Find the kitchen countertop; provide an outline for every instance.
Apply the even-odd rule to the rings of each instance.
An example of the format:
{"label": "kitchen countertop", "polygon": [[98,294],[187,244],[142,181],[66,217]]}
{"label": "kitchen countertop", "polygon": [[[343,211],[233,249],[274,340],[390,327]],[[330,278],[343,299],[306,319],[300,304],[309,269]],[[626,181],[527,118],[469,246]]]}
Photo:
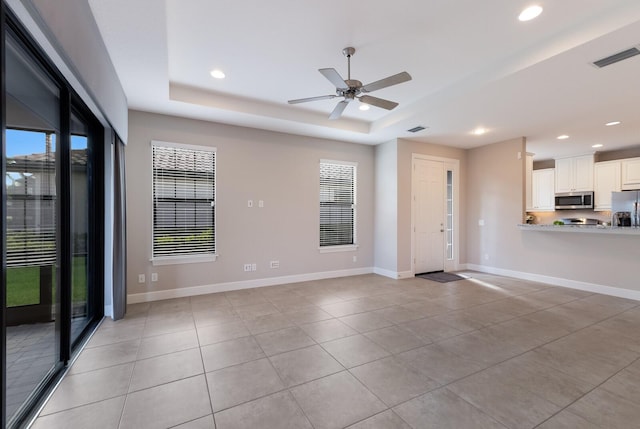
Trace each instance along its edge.
{"label": "kitchen countertop", "polygon": [[522,230],[531,231],[567,232],[572,233],[597,233],[623,235],[640,235],[640,228],[636,227],[615,227],[599,225],[560,225],[538,224],[517,224],[518,228]]}

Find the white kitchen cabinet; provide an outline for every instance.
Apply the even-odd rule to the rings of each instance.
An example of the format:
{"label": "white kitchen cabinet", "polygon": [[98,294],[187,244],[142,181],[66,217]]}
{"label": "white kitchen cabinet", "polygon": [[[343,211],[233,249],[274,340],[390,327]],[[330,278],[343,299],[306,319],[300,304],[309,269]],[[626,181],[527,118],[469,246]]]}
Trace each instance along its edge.
{"label": "white kitchen cabinet", "polygon": [[621,191],[621,162],[619,159],[614,161],[599,162],[594,164],[594,210],[597,211],[611,210],[611,193]]}
{"label": "white kitchen cabinet", "polygon": [[621,182],[622,180],[621,189],[624,190],[635,190],[640,189],[640,158],[630,158],[621,160],[621,175],[622,173]]}
{"label": "white kitchen cabinet", "polygon": [[525,179],[526,177],[525,183],[526,189],[525,194],[526,210],[529,211],[533,210],[532,195],[532,184],[533,162],[533,154],[526,153],[526,173]]}
{"label": "white kitchen cabinet", "polygon": [[532,175],[532,211],[555,211],[554,187],[555,175],[554,168],[547,169],[533,170]]}
{"label": "white kitchen cabinet", "polygon": [[555,192],[559,193],[583,191],[593,191],[593,179],[594,155],[586,155],[576,157],[555,159]]}

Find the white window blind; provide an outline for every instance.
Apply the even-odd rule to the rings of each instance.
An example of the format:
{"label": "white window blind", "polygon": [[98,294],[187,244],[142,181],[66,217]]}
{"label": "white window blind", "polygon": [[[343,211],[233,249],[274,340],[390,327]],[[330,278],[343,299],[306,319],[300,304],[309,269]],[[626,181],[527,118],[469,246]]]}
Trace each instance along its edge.
{"label": "white window blind", "polygon": [[[42,147],[42,152],[29,155],[12,157],[7,159],[5,180],[6,204],[6,259],[7,267],[17,267],[50,265],[55,264],[57,258],[56,221],[56,192],[55,157],[49,144],[46,149]],[[24,136],[31,136],[41,134],[29,131],[19,131]],[[52,135],[47,135],[47,139],[50,145],[52,139]],[[16,129],[11,132],[16,133]]]}
{"label": "white window blind", "polygon": [[352,164],[328,162],[322,161],[320,165],[320,247],[350,245],[355,245],[355,213],[356,165]]}
{"label": "white window blind", "polygon": [[215,152],[207,148],[199,149],[177,145],[165,145],[154,142],[152,146],[153,158],[153,258],[159,257],[215,254]]}

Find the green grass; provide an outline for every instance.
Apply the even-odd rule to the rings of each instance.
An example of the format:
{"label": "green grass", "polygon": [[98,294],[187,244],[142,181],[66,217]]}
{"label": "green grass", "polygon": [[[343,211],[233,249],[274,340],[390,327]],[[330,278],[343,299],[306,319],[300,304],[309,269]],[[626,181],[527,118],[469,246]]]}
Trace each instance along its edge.
{"label": "green grass", "polygon": [[[7,295],[7,307],[11,307],[27,305],[38,304],[40,299],[40,267],[14,267],[8,268],[6,273]],[[72,290],[73,302],[82,302],[86,300],[86,276],[85,257],[75,257],[73,263],[73,278],[74,284]],[[55,267],[52,271],[53,278],[52,282],[53,288],[53,302],[55,302]]]}
{"label": "green grass", "polygon": [[7,295],[7,307],[11,307],[23,305],[34,304],[39,303],[39,279],[40,267],[13,267],[7,269],[6,273]]}

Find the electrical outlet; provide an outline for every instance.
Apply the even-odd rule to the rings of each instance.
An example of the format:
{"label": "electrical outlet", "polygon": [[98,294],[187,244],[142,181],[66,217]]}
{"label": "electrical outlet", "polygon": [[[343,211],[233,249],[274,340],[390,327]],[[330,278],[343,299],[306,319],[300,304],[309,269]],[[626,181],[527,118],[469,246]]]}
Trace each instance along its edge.
{"label": "electrical outlet", "polygon": [[354,254],[353,258],[352,258],[354,263],[357,262],[357,256],[355,255]]}
{"label": "electrical outlet", "polygon": [[146,282],[146,279],[145,274],[139,274],[138,277],[138,283],[142,284]]}
{"label": "electrical outlet", "polygon": [[273,269],[278,269],[280,265],[279,262],[280,261],[275,260],[274,261],[270,261],[270,268]]}
{"label": "electrical outlet", "polygon": [[252,267],[252,265],[250,264],[244,264],[243,268],[244,272],[250,272]]}
{"label": "electrical outlet", "polygon": [[158,280],[158,273],[152,273],[151,276],[151,281],[153,282],[157,282]]}
{"label": "electrical outlet", "polygon": [[251,271],[256,271],[257,269],[257,264],[253,263],[252,265],[251,263]]}
{"label": "electrical outlet", "polygon": [[485,253],[484,255],[484,259],[487,260],[491,259],[490,258],[488,253]]}
{"label": "electrical outlet", "polygon": [[263,208],[264,206],[264,202],[263,200],[259,200],[258,205],[259,208]]}

